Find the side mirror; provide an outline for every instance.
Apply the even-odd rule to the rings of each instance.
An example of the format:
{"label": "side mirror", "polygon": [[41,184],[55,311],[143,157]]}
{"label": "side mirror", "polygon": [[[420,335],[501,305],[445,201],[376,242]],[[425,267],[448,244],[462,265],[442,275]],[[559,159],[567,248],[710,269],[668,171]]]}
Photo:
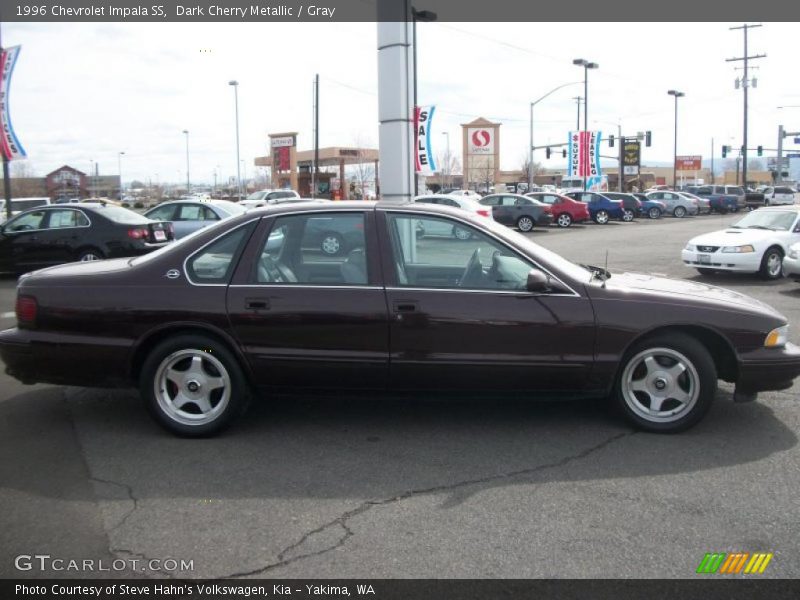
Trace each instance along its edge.
{"label": "side mirror", "polygon": [[545,292],[550,291],[549,278],[542,272],[536,269],[531,269],[527,276],[526,289],[531,292]]}

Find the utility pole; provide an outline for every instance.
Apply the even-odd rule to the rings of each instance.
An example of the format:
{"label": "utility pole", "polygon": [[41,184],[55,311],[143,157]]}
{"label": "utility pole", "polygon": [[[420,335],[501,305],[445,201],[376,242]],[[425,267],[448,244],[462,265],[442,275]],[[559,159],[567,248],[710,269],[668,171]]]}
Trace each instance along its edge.
{"label": "utility pole", "polygon": [[763,26],[759,24],[753,25],[746,24],[736,27],[731,27],[730,30],[743,30],[744,38],[744,56],[726,59],[726,62],[734,62],[743,61],[744,65],[744,75],[742,81],[744,103],[743,118],[743,153],[742,157],[743,161],[742,171],[743,175],[743,187],[747,187],[747,157],[748,135],[748,89],[750,85],[749,78],[749,61],[766,57],[766,54],[761,54],[750,56],[748,53],[748,29],[757,28]]}
{"label": "utility pole", "polygon": [[[12,218],[11,195],[12,197],[9,163],[11,159],[2,152],[4,191],[6,214],[6,220],[10,220]],[[3,52],[2,41],[0,41],[0,57]]]}
{"label": "utility pole", "polygon": [[714,161],[715,143],[713,136],[711,142],[711,183],[714,184],[715,182],[715,165]]}
{"label": "utility pole", "polygon": [[312,198],[316,198],[317,182],[317,177],[319,170],[319,74],[316,74],[314,84],[314,158],[312,170],[312,188],[311,192]]}
{"label": "utility pole", "polygon": [[576,101],[577,109],[576,131],[580,131],[580,107],[583,99],[581,96],[577,96],[572,99]]}

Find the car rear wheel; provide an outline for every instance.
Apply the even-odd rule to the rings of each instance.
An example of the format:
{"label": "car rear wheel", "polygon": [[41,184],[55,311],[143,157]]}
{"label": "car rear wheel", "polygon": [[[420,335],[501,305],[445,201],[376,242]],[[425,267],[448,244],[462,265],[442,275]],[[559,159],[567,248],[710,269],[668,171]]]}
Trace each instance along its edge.
{"label": "car rear wheel", "polygon": [[561,213],[557,218],[556,222],[558,227],[565,228],[569,227],[572,223],[572,217],[567,213]]}
{"label": "car rear wheel", "polygon": [[657,219],[661,217],[661,211],[658,207],[653,207],[648,210],[648,217],[651,219]]}
{"label": "car rear wheel", "polygon": [[517,221],[517,228],[523,232],[527,232],[531,231],[534,227],[534,223],[533,219],[527,216],[521,216]]}
{"label": "car rear wheel", "polygon": [[88,262],[101,260],[105,259],[103,253],[99,250],[95,248],[86,248],[79,251],[77,258],[78,262]]}
{"label": "car rear wheel", "polygon": [[674,217],[679,218],[684,218],[687,212],[686,210],[687,209],[682,206],[678,206],[674,209],[673,213]]}
{"label": "car rear wheel", "polygon": [[632,210],[626,209],[625,208],[623,215],[622,220],[626,222],[630,222],[634,220],[634,216],[635,216]]}
{"label": "car rear wheel", "polygon": [[699,422],[709,409],[717,388],[717,374],[714,362],[708,350],[694,338],[683,334],[667,334],[652,337],[636,344],[627,354],[617,380],[615,394],[617,405],[626,417],[638,427],[648,431],[669,433],[685,430]]}
{"label": "car rear wheel", "polygon": [[775,246],[769,248],[763,255],[760,268],[759,273],[764,279],[771,280],[779,279],[783,277],[783,253],[780,248]]}
{"label": "car rear wheel", "polygon": [[609,213],[605,210],[599,210],[595,215],[594,219],[596,223],[601,224],[607,224],[609,221]]}
{"label": "car rear wheel", "polygon": [[324,235],[319,247],[323,253],[329,256],[336,256],[342,253],[344,246],[344,242],[342,238],[338,233],[330,232]]}
{"label": "car rear wheel", "polygon": [[145,360],[140,377],[140,391],[149,411],[158,423],[175,434],[190,437],[208,436],[220,432],[242,413],[249,400],[249,390],[243,373],[234,355],[222,344],[212,338],[200,335],[182,335],[167,340],[153,349]]}

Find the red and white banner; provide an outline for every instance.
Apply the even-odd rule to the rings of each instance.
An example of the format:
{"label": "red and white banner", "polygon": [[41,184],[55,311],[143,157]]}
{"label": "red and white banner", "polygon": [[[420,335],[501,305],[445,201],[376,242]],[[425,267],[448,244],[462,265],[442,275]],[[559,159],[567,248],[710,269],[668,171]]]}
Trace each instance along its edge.
{"label": "red and white banner", "polygon": [[432,122],[435,110],[435,106],[424,106],[422,107],[415,107],[414,120],[415,132],[415,168],[416,172],[426,175],[431,175],[436,171],[435,161],[431,149],[431,138]]}
{"label": "red and white banner", "polygon": [[681,171],[699,171],[702,167],[702,156],[698,155],[691,155],[689,156],[677,156],[675,166],[676,170]]}
{"label": "red and white banner", "polygon": [[0,121],[2,125],[2,133],[0,137],[0,151],[3,157],[10,161],[19,159],[23,159],[27,156],[16,136],[11,123],[9,101],[11,76],[20,50],[20,45],[4,49],[0,57]]}

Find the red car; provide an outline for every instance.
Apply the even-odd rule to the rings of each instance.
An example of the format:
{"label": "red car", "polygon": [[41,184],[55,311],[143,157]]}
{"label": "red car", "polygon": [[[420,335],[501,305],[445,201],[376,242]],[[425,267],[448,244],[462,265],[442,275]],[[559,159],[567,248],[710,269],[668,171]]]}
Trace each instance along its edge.
{"label": "red car", "polygon": [[589,211],[586,204],[562,195],[550,192],[532,192],[525,195],[550,206],[554,218],[553,222],[563,228],[569,227],[574,222],[579,223],[590,219]]}

